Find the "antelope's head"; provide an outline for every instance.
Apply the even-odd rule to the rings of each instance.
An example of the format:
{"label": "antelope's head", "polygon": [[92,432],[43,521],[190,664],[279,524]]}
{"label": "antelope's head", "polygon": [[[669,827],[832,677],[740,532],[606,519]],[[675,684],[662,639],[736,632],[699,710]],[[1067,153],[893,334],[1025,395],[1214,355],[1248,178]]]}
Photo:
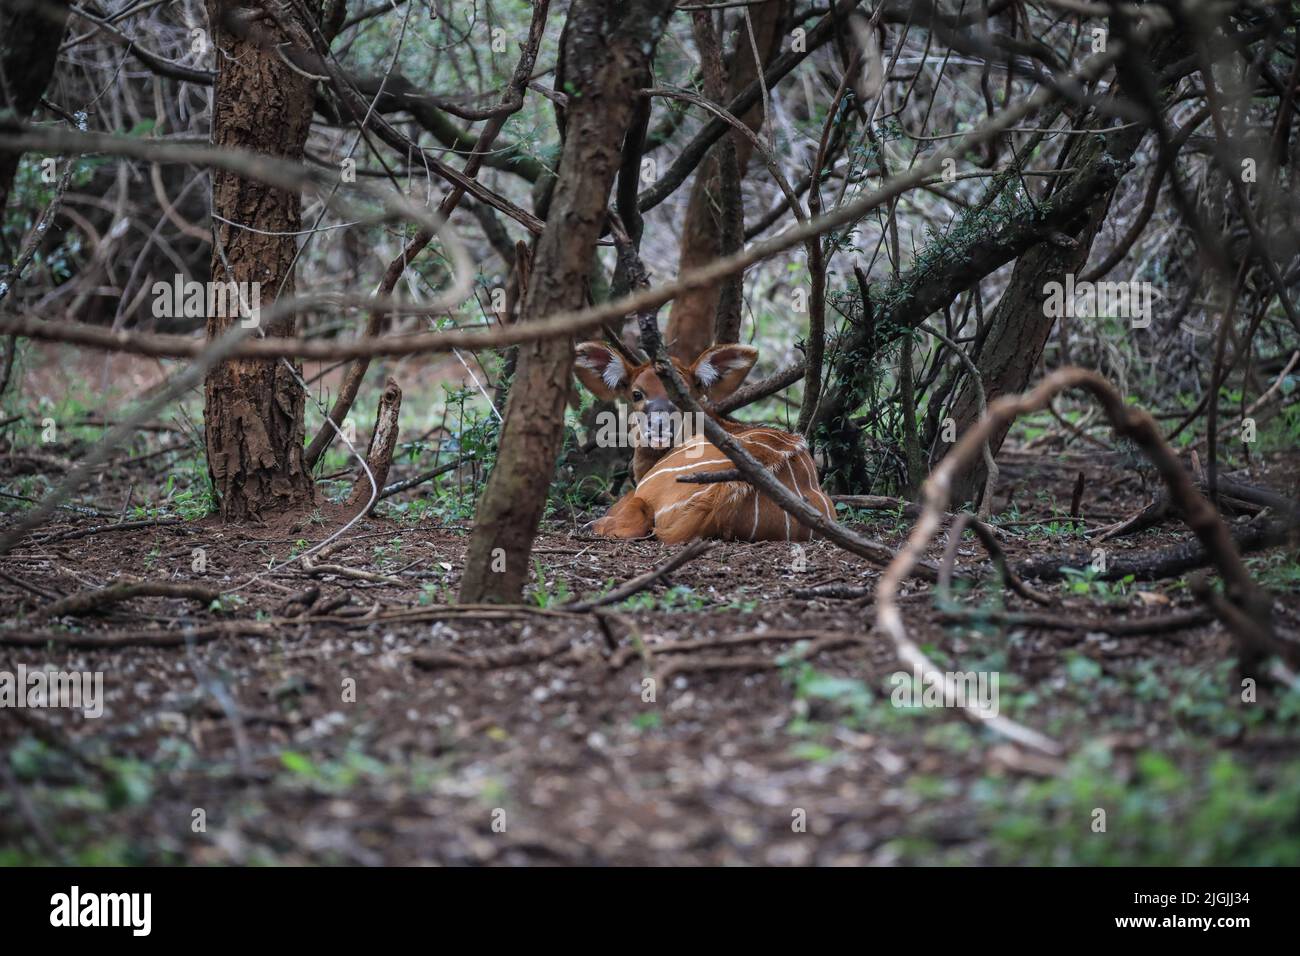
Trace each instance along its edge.
{"label": "antelope's head", "polygon": [[[598,398],[624,401],[630,406],[644,446],[658,450],[670,448],[682,438],[682,414],[667,394],[651,363],[630,366],[619,353],[598,342],[585,342],[576,347],[575,371],[580,381]],[[693,398],[717,402],[734,392],[743,381],[757,360],[757,349],[746,345],[726,344],[707,348],[689,365],[673,359],[674,367],[690,389]]]}

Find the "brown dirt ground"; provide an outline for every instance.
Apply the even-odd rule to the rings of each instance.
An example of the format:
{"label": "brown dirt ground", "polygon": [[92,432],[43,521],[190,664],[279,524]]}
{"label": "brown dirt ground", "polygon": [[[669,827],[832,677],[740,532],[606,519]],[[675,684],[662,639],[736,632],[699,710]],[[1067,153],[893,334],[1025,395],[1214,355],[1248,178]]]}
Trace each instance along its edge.
{"label": "brown dirt ground", "polygon": [[[908,862],[913,841],[975,863],[990,859],[986,833],[972,808],[968,785],[983,776],[1043,772],[949,711],[875,725],[845,720],[840,704],[797,692],[796,666],[776,663],[797,646],[794,637],[668,654],[664,646],[771,630],[847,638],[809,661],[816,673],[858,679],[885,701],[898,663],[888,638],[873,629],[870,602],[795,598],[795,589],[826,583],[870,584],[877,571],[823,541],[806,546],[806,571],[793,571],[790,545],[721,543],[642,598],[604,618],[521,610],[480,617],[450,608],[468,538],[466,528],[378,517],[361,522],[329,562],[396,576],[396,586],[270,566],[292,555],[297,540],[321,541],[336,521],[236,529],[211,519],[61,540],[57,535],[100,522],[65,514],[0,560],[0,572],[45,590],[71,594],[125,575],[241,588],[224,613],[173,599],[136,599],[100,616],[39,623],[30,615],[45,600],[0,579],[6,633],[174,633],[228,621],[273,621],[259,634],[234,632],[187,646],[80,649],[0,646],[0,670],[24,664],[105,672],[106,712],[97,721],[59,710],[0,715],[0,749],[37,736],[56,752],[42,781],[24,785],[26,812],[0,814],[0,846],[19,846],[32,857],[158,863],[354,863],[823,864]],[[1231,655],[1231,638],[1216,624],[1168,634],[1124,637],[1018,628],[976,629],[939,623],[925,586],[913,584],[903,605],[917,641],[959,670],[998,652],[1034,700],[1013,715],[1077,749],[1098,733],[1101,718],[1129,717],[1121,751],[1164,740],[1178,718],[1131,696],[1088,699],[1066,689],[1066,657],[1081,653],[1116,674],[1152,658],[1168,666],[1210,667]],[[1077,470],[1090,474],[1083,508],[1091,528],[1132,512],[1144,501],[1134,476],[1089,455],[1007,455],[1002,476],[1028,518],[1067,505]],[[671,551],[658,543],[594,540],[574,517],[546,528],[534,554],[552,596],[590,596],[658,565]],[[1113,603],[1091,601],[1086,613],[1127,617],[1194,607],[1186,587],[1169,581],[1140,585],[1169,603],[1149,606],[1132,593]],[[96,791],[123,761],[138,761],[142,791],[100,806],[67,798],[78,781]],[[553,646],[568,648],[552,657],[486,668],[420,665],[421,655],[458,653],[462,665],[511,648],[525,656]],[[1035,536],[1018,527],[1006,547],[1012,559],[1082,546],[1078,539]],[[319,587],[315,606],[347,598],[326,620],[306,624],[283,621],[290,598]],[[1114,544],[1115,550],[1151,548],[1187,538],[1172,522]],[[1292,492],[1296,455],[1252,472],[1251,480]],[[861,530],[897,545],[909,523],[878,513]],[[1298,742],[1222,741],[1241,752],[1295,756]],[[1300,626],[1300,594],[1278,594],[1277,621],[1293,631]],[[958,568],[979,568],[985,558],[969,540],[962,546]],[[645,676],[658,679],[655,703],[641,700]],[[207,550],[207,572],[190,570],[195,547]],[[797,810],[807,811],[808,834],[791,832]],[[206,812],[207,832],[191,831],[196,807]],[[667,585],[689,588],[691,597],[674,601]],[[346,680],[355,680],[355,703],[342,700]],[[1009,596],[1008,609],[1036,610]]]}

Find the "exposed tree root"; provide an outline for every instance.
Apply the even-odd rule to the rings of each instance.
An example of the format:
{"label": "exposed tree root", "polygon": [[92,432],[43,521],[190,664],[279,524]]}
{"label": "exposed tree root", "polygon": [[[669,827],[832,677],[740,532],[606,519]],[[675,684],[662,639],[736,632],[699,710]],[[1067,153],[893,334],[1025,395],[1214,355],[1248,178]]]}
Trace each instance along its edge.
{"label": "exposed tree root", "polygon": [[20,634],[0,633],[0,645],[36,647],[52,646],[86,649],[113,649],[131,647],[180,647],[189,644],[203,644],[222,637],[237,636],[276,637],[284,632],[272,622],[232,621],[201,625],[181,630],[120,630],[92,633],[80,633],[51,631]]}
{"label": "exposed tree root", "polygon": [[1105,633],[1116,636],[1130,636],[1165,633],[1202,626],[1215,621],[1215,615],[1206,609],[1153,617],[1118,618],[1074,617],[1063,615],[988,611],[977,609],[945,609],[938,612],[940,619],[945,621],[970,623],[985,622],[1006,626],[1016,626],[1047,630]]}
{"label": "exposed tree root", "polygon": [[[1132,574],[1136,580],[1156,580],[1177,576],[1215,563],[1215,554],[1207,551],[1200,541],[1187,541],[1162,548],[1108,554],[1105,569],[1096,571],[1097,578],[1103,580],[1119,580]],[[1296,533],[1296,527],[1283,522],[1272,522],[1256,520],[1244,525],[1234,525],[1230,533],[1230,540],[1239,555],[1282,545]],[[1093,557],[1091,550],[1049,553],[1017,563],[1014,569],[1021,577],[1044,582],[1059,581],[1065,577],[1062,567],[1081,568],[1089,567]]]}
{"label": "exposed tree root", "polygon": [[189,599],[207,605],[220,598],[222,590],[189,583],[155,582],[121,582],[107,587],[79,593],[62,598],[38,610],[37,615],[43,617],[59,617],[67,615],[77,615],[105,610],[107,606],[137,597],[165,597]]}

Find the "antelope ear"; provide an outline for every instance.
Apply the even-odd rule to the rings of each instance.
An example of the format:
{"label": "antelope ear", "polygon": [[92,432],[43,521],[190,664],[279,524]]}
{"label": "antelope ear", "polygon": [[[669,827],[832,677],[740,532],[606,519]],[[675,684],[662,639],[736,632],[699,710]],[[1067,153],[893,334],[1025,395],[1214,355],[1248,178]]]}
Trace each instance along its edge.
{"label": "antelope ear", "polygon": [[691,369],[694,380],[711,399],[718,400],[727,396],[736,390],[755,364],[758,352],[755,347],[733,344],[725,344],[706,349],[696,360]]}
{"label": "antelope ear", "polygon": [[575,372],[580,382],[599,398],[609,400],[624,391],[630,384],[629,371],[620,355],[601,343],[595,342],[584,342],[575,347]]}

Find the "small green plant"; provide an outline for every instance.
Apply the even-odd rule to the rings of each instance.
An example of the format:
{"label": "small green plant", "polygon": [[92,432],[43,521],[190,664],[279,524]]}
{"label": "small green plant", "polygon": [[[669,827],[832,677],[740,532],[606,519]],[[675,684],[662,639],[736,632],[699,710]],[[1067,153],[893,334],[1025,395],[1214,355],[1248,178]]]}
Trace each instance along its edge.
{"label": "small green plant", "polygon": [[698,611],[710,606],[709,600],[685,585],[676,585],[657,595],[648,591],[633,596],[625,600],[620,606],[625,609],[635,611],[658,611],[665,612]]}
{"label": "small green plant", "polygon": [[794,650],[778,659],[785,682],[793,687],[795,717],[787,725],[787,733],[804,739],[792,749],[792,755],[806,760],[825,760],[834,754],[830,746],[833,741],[835,726],[842,723],[855,728],[862,728],[866,723],[875,698],[871,689],[860,679],[835,676],[818,671],[812,664],[797,656],[807,645],[801,641]]}
{"label": "small green plant", "polygon": [[446,605],[456,604],[455,592],[445,580],[435,582],[427,582],[422,585],[418,603],[423,606]]}
{"label": "small green plant", "polygon": [[1278,551],[1268,555],[1247,558],[1246,563],[1252,575],[1260,586],[1274,591],[1295,593],[1300,592],[1300,562],[1285,551]]}
{"label": "small green plant", "polygon": [[1085,530],[1084,525],[1068,518],[1062,519],[1052,519],[1030,525],[1024,530],[1025,536],[1031,539],[1047,539],[1077,537],[1081,537]]}
{"label": "small green plant", "polygon": [[242,594],[236,593],[231,593],[222,595],[210,603],[209,609],[215,613],[229,613],[243,607],[247,604],[247,600]]}
{"label": "small green plant", "polygon": [[536,585],[532,593],[532,599],[539,608],[549,608],[565,603],[570,600],[571,594],[566,581],[557,579],[554,586],[548,583],[540,561],[535,559],[534,566],[536,581]]}
{"label": "small green plant", "polygon": [[[170,510],[184,520],[189,521],[205,517],[214,510],[214,506],[209,485],[205,481],[201,483],[193,482],[183,490],[177,490],[175,473],[169,475],[163,487],[161,497],[163,502],[170,506]],[[161,512],[151,508],[147,511],[151,516]],[[200,490],[196,491],[196,483]]]}
{"label": "small green plant", "polygon": [[375,564],[382,568],[389,568],[397,564],[402,559],[403,543],[401,536],[394,536],[384,543],[376,545],[372,548]]}
{"label": "small green plant", "polygon": [[1090,567],[1079,569],[1064,567],[1060,569],[1066,580],[1065,585],[1070,593],[1097,598],[1104,601],[1119,601],[1128,596],[1131,587],[1135,581],[1135,574],[1129,574],[1115,582],[1104,580],[1095,568]]}
{"label": "small green plant", "polygon": [[318,761],[300,751],[284,750],[280,754],[281,763],[294,783],[304,784],[311,789],[331,793],[345,792],[357,785],[369,781],[383,781],[393,776],[393,770],[382,762],[350,746],[341,758]]}
{"label": "small green plant", "polygon": [[662,725],[662,717],[660,713],[655,711],[648,711],[644,713],[638,714],[632,718],[631,723],[634,728],[640,731],[645,731],[659,729]]}
{"label": "small green plant", "polygon": [[1293,762],[1269,771],[1251,768],[1222,753],[1199,765],[1148,750],[1137,755],[1131,780],[1116,773],[1109,749],[1092,744],[1071,760],[1064,774],[1042,782],[986,780],[972,790],[991,835],[993,862],[1023,865],[1295,865],[1300,862],[1300,833],[1294,809],[1300,804],[1300,763]]}

